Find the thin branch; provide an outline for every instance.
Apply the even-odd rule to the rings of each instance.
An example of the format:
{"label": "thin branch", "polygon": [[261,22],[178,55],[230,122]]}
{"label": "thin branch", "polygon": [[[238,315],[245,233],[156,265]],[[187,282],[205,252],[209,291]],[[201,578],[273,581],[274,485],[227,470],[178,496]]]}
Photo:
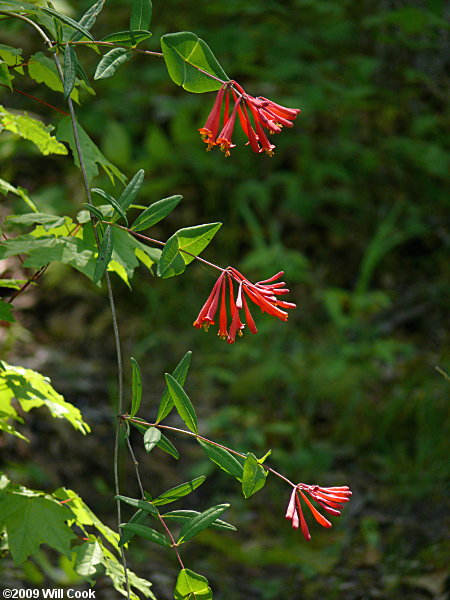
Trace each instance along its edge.
{"label": "thin branch", "polygon": [[[133,231],[130,229],[120,225],[114,222],[106,221],[102,221],[102,223],[116,227],[125,231],[139,238],[143,239],[147,241],[164,247],[166,243]],[[224,269],[204,259],[185,250],[180,249],[180,251],[196,259],[201,262],[222,272],[226,271],[228,269]]]}
{"label": "thin branch", "polygon": [[[44,101],[26,92],[20,90],[16,88],[13,88],[15,89],[9,91],[11,91],[11,93],[18,93],[25,96],[30,98],[66,116],[70,115],[66,112],[56,107],[51,104]],[[3,84],[0,84],[0,86],[10,89],[7,85]]]}
{"label": "thin branch", "polygon": [[[187,435],[203,441],[219,448],[226,450],[231,453],[242,458],[246,458],[246,454],[239,452],[219,443],[213,441],[200,435],[190,431],[175,427],[159,424],[161,423],[149,423],[139,419],[132,418],[127,415],[123,415],[119,418],[132,422],[146,426],[169,430]],[[274,469],[264,464],[260,464],[263,468],[280,478],[293,487],[297,486],[287,478]]]}

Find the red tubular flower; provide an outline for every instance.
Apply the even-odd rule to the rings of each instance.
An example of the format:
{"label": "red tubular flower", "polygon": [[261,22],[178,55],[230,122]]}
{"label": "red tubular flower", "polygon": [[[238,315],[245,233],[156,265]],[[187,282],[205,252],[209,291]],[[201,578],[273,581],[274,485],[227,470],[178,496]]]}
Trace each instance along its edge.
{"label": "red tubular flower", "polygon": [[[194,327],[207,329],[214,324],[215,316],[220,303],[220,311],[218,335],[222,339],[226,339],[229,344],[234,343],[237,335],[242,337],[245,326],[254,334],[258,332],[248,304],[247,298],[260,307],[262,311],[277,317],[284,321],[288,320],[288,313],[281,308],[295,308],[296,304],[280,300],[278,296],[283,295],[289,292],[284,282],[276,282],[283,274],[283,271],[278,273],[270,278],[253,284],[237,270],[232,267],[228,267],[220,275],[194,323]],[[239,285],[236,299],[234,294],[233,280]],[[229,304],[229,312],[231,320],[229,328],[228,327],[227,297]],[[242,310],[246,326],[241,318]]]}
{"label": "red tubular flower", "polygon": [[341,514],[341,505],[349,501],[352,493],[347,486],[326,488],[323,488],[316,485],[309,485],[300,483],[293,489],[285,516],[292,522],[292,527],[297,530],[300,525],[304,537],[308,542],[311,538],[310,533],[302,511],[301,500],[307,505],[316,521],[324,527],[328,528],[332,526],[331,522],[322,515],[312,504],[305,494],[306,493],[329,513],[338,516]]}
{"label": "red tubular flower", "polygon": [[[293,127],[293,122],[301,111],[296,109],[284,107],[264,97],[254,97],[246,93],[244,89],[236,81],[229,81],[224,83],[219,90],[212,110],[203,128],[199,129],[204,140],[208,145],[208,150],[215,145],[219,145],[228,157],[230,153],[230,149],[235,146],[231,143],[231,138],[237,113],[242,130],[248,139],[248,143],[255,153],[265,152],[272,157],[275,145],[271,143],[264,132],[264,128],[273,134],[281,132],[282,127]],[[225,107],[223,111],[222,128],[219,135],[223,98],[225,97]],[[229,116],[229,105],[231,100],[235,101],[231,116]],[[250,120],[249,112],[253,121]]]}

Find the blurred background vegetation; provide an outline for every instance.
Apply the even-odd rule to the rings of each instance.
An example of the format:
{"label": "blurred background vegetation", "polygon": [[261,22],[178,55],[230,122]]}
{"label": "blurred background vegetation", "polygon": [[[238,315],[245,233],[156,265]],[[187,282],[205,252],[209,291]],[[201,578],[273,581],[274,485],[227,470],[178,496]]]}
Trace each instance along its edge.
{"label": "blurred background vegetation", "polygon": [[[155,1],[149,50],[159,50],[159,35],[182,30],[194,31],[208,43],[230,77],[240,82],[248,92],[303,110],[294,127],[275,137],[275,157],[255,156],[240,137],[229,159],[218,150],[207,153],[198,133],[212,105],[215,94],[188,94],[170,82],[162,60],[138,54],[111,79],[95,83],[96,96],[86,96],[78,110],[79,120],[108,158],[130,176],[143,167],[147,178],[139,198],[143,205],[173,194],[184,195],[182,206],[151,233],[163,240],[179,227],[220,220],[224,226],[203,256],[224,266],[232,264],[256,281],[282,269],[299,309],[291,312],[288,324],[257,315],[258,336],[247,334],[232,347],[190,326],[211,289],[214,274],[194,263],[182,277],[160,281],[141,269],[132,280],[132,293],[121,281],[114,281],[125,355],[137,357],[144,373],[144,415],[155,415],[165,371],[170,371],[189,348],[195,351],[187,388],[198,409],[205,436],[260,455],[272,447],[271,464],[294,480],[330,485],[349,484],[355,492],[351,503],[330,531],[313,526],[310,544],[283,519],[290,491],[272,479],[261,493],[244,502],[235,481],[212,468],[196,446],[176,439],[184,454],[179,466],[170,457],[138,451],[145,487],[155,493],[201,473],[212,475],[190,500],[201,509],[221,501],[231,501],[229,519],[240,529],[235,535],[206,531],[189,550],[189,566],[209,577],[218,600],[445,598],[447,587],[445,531],[449,433],[448,400],[449,383],[435,366],[449,373],[448,316],[450,263],[448,201],[444,194],[449,159],[445,146],[445,61],[448,36],[442,0],[324,0],[204,1]],[[12,439],[1,443],[7,472],[29,486],[52,489],[62,484],[77,490],[105,519],[114,522],[111,457],[116,383],[115,354],[105,292],[60,264],[51,267],[36,288],[18,298],[19,320],[4,335],[2,357],[50,375],[56,388],[82,409],[94,433],[84,440],[38,413],[28,421],[30,445]],[[79,172],[66,157],[40,157],[29,144],[5,132],[0,138],[1,177],[28,189],[41,210],[74,215],[84,200]],[[174,558],[137,541],[130,553],[135,571],[153,581],[159,598],[168,598],[176,571]],[[96,38],[128,27],[128,3],[110,0],[94,29]],[[23,46],[27,55],[40,50],[39,40],[22,26],[9,22],[0,29],[0,43]],[[60,115],[18,94],[0,87],[0,101],[6,106],[38,114],[56,125]],[[21,574],[6,562],[2,576],[39,585],[45,581],[30,561]],[[62,108],[63,97],[22,77],[20,89]],[[126,495],[138,494],[132,467],[124,452],[122,470]],[[40,566],[54,582],[70,577],[43,553]],[[99,58],[91,49],[80,49],[78,56],[91,76]],[[27,208],[9,197],[2,201],[2,215]],[[70,15],[79,16],[91,1],[65,3]],[[110,190],[110,183],[100,175],[93,184]],[[7,268],[22,275],[19,261]],[[132,440],[140,448],[140,435]]]}

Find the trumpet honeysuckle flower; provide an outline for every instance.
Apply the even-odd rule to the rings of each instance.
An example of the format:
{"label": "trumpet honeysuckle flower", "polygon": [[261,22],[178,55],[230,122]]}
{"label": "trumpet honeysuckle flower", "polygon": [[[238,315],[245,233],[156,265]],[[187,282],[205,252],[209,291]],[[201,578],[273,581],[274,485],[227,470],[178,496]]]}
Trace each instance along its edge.
{"label": "trumpet honeysuckle flower", "polygon": [[[257,333],[257,329],[249,307],[247,299],[258,306],[261,310],[284,321],[288,320],[288,314],[285,309],[295,308],[296,304],[282,300],[278,297],[290,293],[283,282],[278,281],[284,273],[280,272],[268,279],[253,283],[232,267],[228,267],[221,274],[215,283],[211,292],[193,325],[198,328],[203,328],[207,331],[210,325],[214,325],[217,311],[220,303],[218,336],[230,343],[234,343],[237,336],[242,336],[246,325],[253,335]],[[233,281],[237,284],[237,291],[236,298]],[[228,328],[228,314],[230,318],[230,324]],[[227,310],[227,300],[228,298],[229,314]]]}
{"label": "trumpet honeysuckle flower", "polygon": [[295,529],[301,528],[303,535],[308,542],[311,537],[303,512],[301,502],[303,500],[311,512],[315,520],[324,527],[329,528],[333,524],[321,514],[313,505],[306,495],[307,494],[327,512],[335,517],[341,515],[342,505],[349,501],[352,494],[348,486],[322,488],[316,485],[309,485],[301,483],[293,488],[286,512],[285,518],[291,521],[292,527]]}
{"label": "trumpet honeysuckle flower", "polygon": [[[219,90],[211,112],[204,126],[199,131],[203,139],[208,145],[207,151],[217,144],[224,151],[226,156],[230,156],[230,149],[235,146],[231,143],[231,139],[237,115],[241,128],[248,139],[248,143],[255,153],[265,152],[272,157],[275,145],[270,142],[264,130],[265,129],[271,134],[280,133],[283,127],[293,127],[293,122],[301,110],[284,107],[264,97],[254,97],[246,93],[244,89],[236,81],[229,81],[224,83]],[[234,108],[229,115],[230,102],[234,102]],[[222,120],[222,128],[219,127]]]}

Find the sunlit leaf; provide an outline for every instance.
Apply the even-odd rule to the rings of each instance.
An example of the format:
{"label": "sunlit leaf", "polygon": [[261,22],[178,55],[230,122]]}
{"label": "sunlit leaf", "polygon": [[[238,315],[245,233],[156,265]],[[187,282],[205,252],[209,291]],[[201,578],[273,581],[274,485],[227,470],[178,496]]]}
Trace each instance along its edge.
{"label": "sunlit leaf", "polygon": [[160,441],[161,437],[161,432],[158,428],[154,427],[149,427],[145,433],[143,439],[144,446],[145,450],[149,453]]}
{"label": "sunlit leaf", "polygon": [[119,44],[126,46],[134,46],[148,38],[152,35],[150,31],[142,30],[131,30],[127,31],[121,31],[114,33],[108,35],[100,40],[103,42],[109,42]]}
{"label": "sunlit leaf", "polygon": [[259,462],[255,455],[251,453],[248,453],[244,463],[242,483],[242,490],[245,497],[248,498],[262,488],[265,484],[268,472]]}
{"label": "sunlit leaf", "polygon": [[[202,513],[198,511],[192,510],[174,510],[160,515],[165,519],[173,520],[182,524],[196,516]],[[211,528],[213,528],[231,531],[237,531],[236,527],[229,523],[220,519],[216,519],[211,525]]]}
{"label": "sunlit leaf", "polygon": [[198,93],[218,90],[224,82],[230,80],[228,78],[207,44],[195,34],[191,32],[180,32],[164,35],[161,39],[161,46],[168,71],[173,81],[188,91]]}
{"label": "sunlit leaf", "polygon": [[155,543],[165,547],[170,547],[171,543],[164,535],[160,533],[149,527],[135,523],[128,523],[120,526],[123,530],[131,532]]}
{"label": "sunlit leaf", "polygon": [[212,600],[213,597],[211,589],[206,578],[188,569],[183,568],[178,575],[174,593],[174,600]]}

